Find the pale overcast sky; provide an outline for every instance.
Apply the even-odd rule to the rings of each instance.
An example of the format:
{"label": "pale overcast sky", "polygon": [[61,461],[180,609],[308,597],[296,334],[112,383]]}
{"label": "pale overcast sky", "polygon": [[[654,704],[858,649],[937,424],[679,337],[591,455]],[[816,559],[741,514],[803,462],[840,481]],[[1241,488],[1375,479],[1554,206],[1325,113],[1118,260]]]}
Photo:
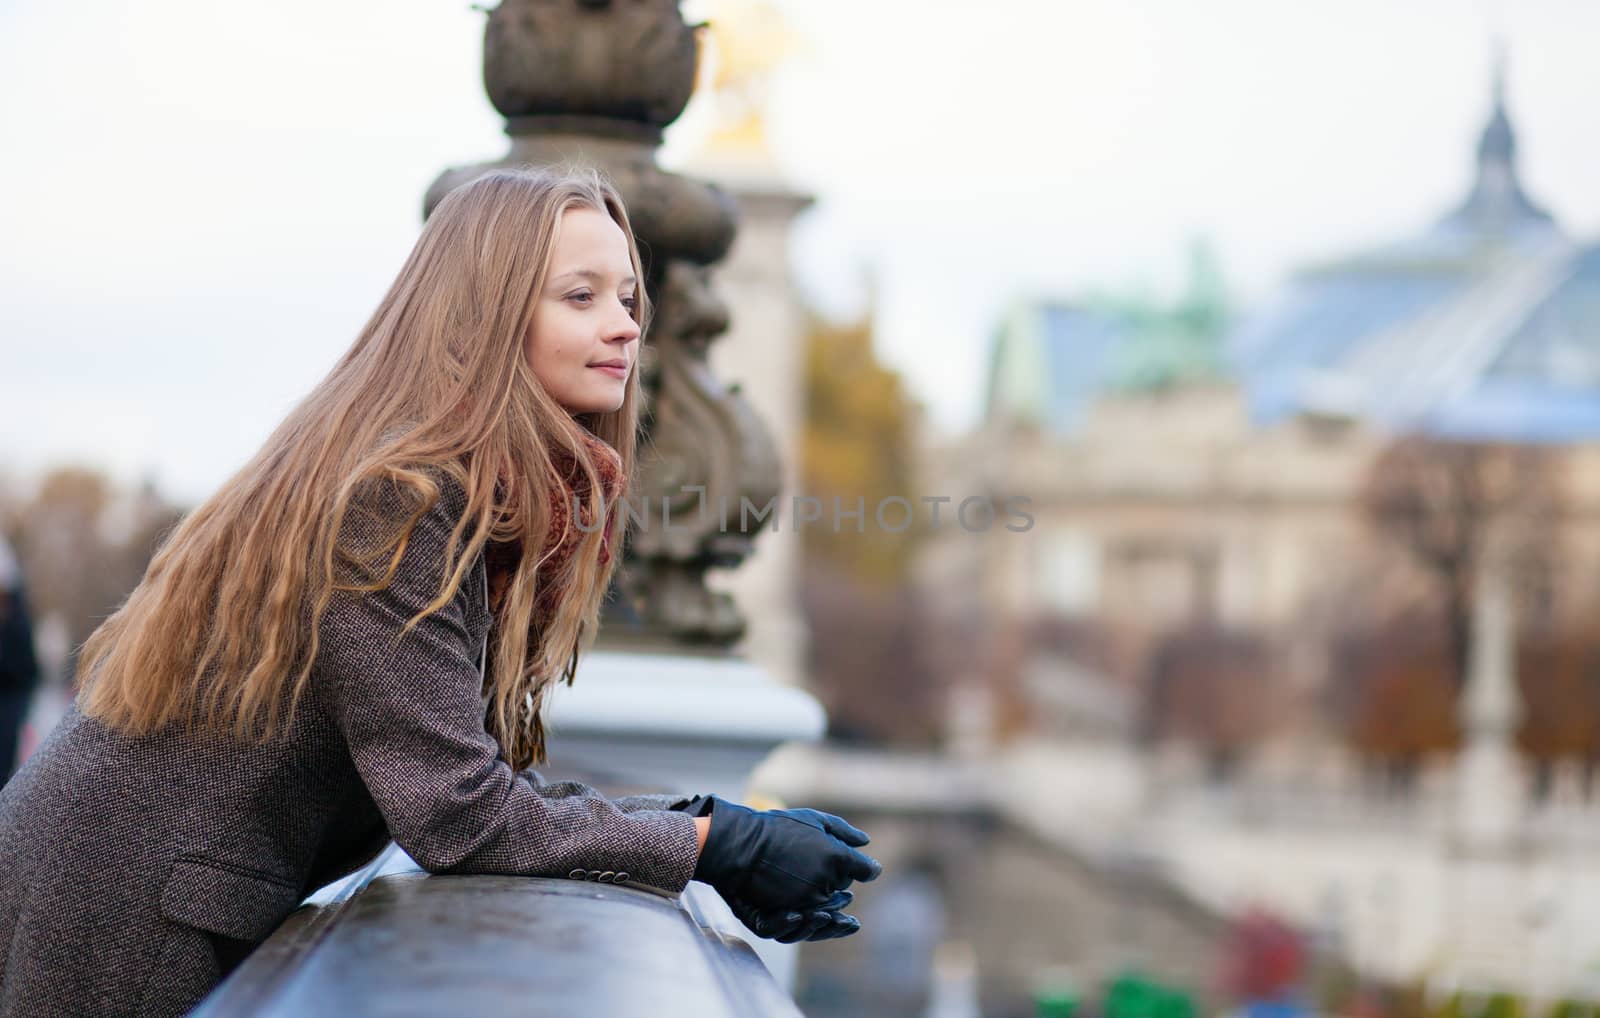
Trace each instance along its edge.
{"label": "pale overcast sky", "polygon": [[[975,414],[985,345],[999,311],[1017,295],[1171,282],[1190,235],[1210,235],[1241,297],[1259,298],[1294,264],[1402,235],[1425,224],[1464,192],[1488,99],[1491,40],[1497,31],[1509,45],[1508,92],[1528,188],[1578,237],[1600,236],[1599,3],[1587,0],[1005,0],[789,0],[782,5],[809,44],[776,82],[771,119],[777,158],[793,185],[818,197],[796,234],[797,283],[810,303],[837,315],[860,308],[863,270],[877,274],[879,349],[912,383],[942,431],[963,428]],[[0,18],[0,470],[27,475],[55,461],[88,462],[129,478],[147,474],[178,498],[200,499],[238,467],[353,339],[412,245],[423,190],[443,167],[500,156],[506,141],[481,88],[482,15],[466,4],[384,0],[284,0],[246,8],[212,1],[5,0]],[[693,120],[672,138],[668,159],[682,161],[695,143]]]}

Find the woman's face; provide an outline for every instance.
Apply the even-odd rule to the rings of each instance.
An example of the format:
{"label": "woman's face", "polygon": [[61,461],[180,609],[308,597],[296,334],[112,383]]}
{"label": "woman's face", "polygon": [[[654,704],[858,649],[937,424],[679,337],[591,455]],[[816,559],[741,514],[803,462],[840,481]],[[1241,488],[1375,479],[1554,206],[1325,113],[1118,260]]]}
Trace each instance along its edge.
{"label": "woman's face", "polygon": [[589,208],[573,208],[562,215],[543,292],[537,298],[527,350],[535,376],[553,398],[572,414],[616,411],[623,403],[629,373],[634,369],[641,330],[631,316],[636,284],[625,235],[607,213]]}

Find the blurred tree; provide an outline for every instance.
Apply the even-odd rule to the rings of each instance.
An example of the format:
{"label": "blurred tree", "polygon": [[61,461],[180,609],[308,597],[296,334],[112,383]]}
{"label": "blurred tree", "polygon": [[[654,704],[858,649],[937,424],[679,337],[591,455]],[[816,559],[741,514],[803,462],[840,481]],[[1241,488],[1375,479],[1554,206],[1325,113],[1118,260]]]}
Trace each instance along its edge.
{"label": "blurred tree", "polygon": [[[905,498],[921,513],[915,494],[915,433],[918,411],[898,374],[882,366],[875,357],[869,322],[838,326],[814,320],[806,338],[805,425],[801,469],[803,492],[822,500],[822,519],[802,533],[806,552],[828,560],[854,578],[883,590],[905,582],[916,543],[927,533],[917,516],[911,525],[897,532],[877,525],[874,514],[881,500],[894,496]],[[863,499],[866,512],[859,523],[848,519],[841,527],[832,526],[835,496],[843,513],[853,511]],[[883,510],[889,526],[898,527],[904,514],[892,505]]]}
{"label": "blurred tree", "polygon": [[1349,744],[1365,756],[1388,791],[1403,794],[1411,789],[1422,761],[1433,754],[1453,752],[1460,744],[1455,688],[1441,613],[1435,609],[1416,609],[1367,625],[1352,625],[1337,635],[1330,659],[1336,680],[1330,687],[1330,698]]}
{"label": "blurred tree", "polygon": [[1272,648],[1260,635],[1226,628],[1204,619],[1166,635],[1157,645],[1150,662],[1140,722],[1141,737],[1147,741],[1177,738],[1194,743],[1205,755],[1213,779],[1229,778],[1247,750],[1270,731],[1279,714],[1279,689],[1270,681],[1274,673]]}
{"label": "blurred tree", "polygon": [[1561,558],[1560,521],[1565,508],[1559,452],[1543,447],[1409,437],[1391,444],[1371,467],[1360,496],[1365,514],[1384,543],[1400,549],[1426,580],[1426,595],[1406,616],[1347,634],[1335,655],[1347,688],[1355,692],[1347,718],[1353,745],[1388,760],[1396,782],[1409,785],[1417,761],[1428,753],[1459,748],[1457,701],[1468,674],[1475,586],[1486,557],[1494,554],[1510,568],[1519,603],[1518,677],[1529,708],[1518,738],[1548,778],[1548,761],[1569,753],[1590,752],[1600,713],[1593,691],[1585,692],[1585,653],[1550,630],[1556,611],[1553,578]]}
{"label": "blurred tree", "polygon": [[1487,552],[1502,555],[1525,590],[1539,586],[1560,554],[1553,537],[1560,532],[1553,526],[1561,511],[1559,465],[1553,451],[1535,446],[1446,441],[1410,436],[1388,446],[1371,467],[1359,495],[1364,512],[1382,539],[1403,550],[1431,581],[1445,626],[1446,673],[1458,691],[1465,682],[1476,577]]}
{"label": "blurred tree", "polygon": [[828,713],[830,736],[841,741],[928,746],[937,743],[944,729],[942,685],[936,683],[925,647],[926,629],[920,603],[907,585],[882,590],[863,583],[830,563],[820,562],[804,566],[802,603],[811,632],[809,670],[814,688]]}
{"label": "blurred tree", "polygon": [[[1405,612],[1376,625],[1348,627],[1337,639],[1331,661],[1336,679],[1330,686],[1329,708],[1342,723],[1351,746],[1383,763],[1389,785],[1402,789],[1410,785],[1417,763],[1429,754],[1455,752],[1461,745],[1457,691],[1442,617],[1437,606]],[[1516,737],[1520,748],[1534,764],[1536,795],[1548,793],[1557,761],[1570,760],[1583,764],[1585,781],[1593,782],[1600,753],[1600,639],[1584,626],[1523,631],[1518,638],[1516,674],[1525,712]]]}
{"label": "blurred tree", "polygon": [[[927,615],[911,585],[910,564],[926,526],[917,516],[902,530],[904,511],[891,504],[884,510],[884,527],[874,517],[880,502],[894,496],[907,499],[918,513],[924,511],[915,494],[915,433],[917,410],[898,375],[882,366],[873,353],[870,323],[836,326],[814,320],[808,331],[805,350],[805,428],[802,445],[802,494],[819,499],[822,517],[802,528],[802,602],[811,633],[809,670],[815,690],[828,710],[832,734],[837,738],[929,743],[942,731],[943,688],[930,664]],[[834,524],[835,498],[842,514],[863,507],[863,516]]]}
{"label": "blurred tree", "polygon": [[63,622],[73,653],[138,584],[160,540],[180,518],[180,510],[163,500],[148,482],[132,493],[119,492],[108,478],[93,470],[65,466],[47,474],[30,500],[10,499],[8,527],[28,581],[36,621],[54,615]]}
{"label": "blurred tree", "polygon": [[1518,642],[1517,677],[1525,709],[1518,733],[1518,745],[1534,764],[1534,790],[1536,798],[1544,799],[1552,789],[1556,762],[1566,759],[1581,762],[1586,792],[1592,791],[1597,763],[1600,759],[1600,641],[1588,627],[1572,627],[1561,631],[1527,634]]}
{"label": "blurred tree", "polygon": [[79,468],[60,468],[44,477],[34,497],[19,512],[18,550],[31,586],[36,619],[55,613],[65,622],[71,645],[76,649],[133,585],[120,576],[107,574],[107,551],[100,534],[99,519],[114,495],[108,480],[97,472]]}

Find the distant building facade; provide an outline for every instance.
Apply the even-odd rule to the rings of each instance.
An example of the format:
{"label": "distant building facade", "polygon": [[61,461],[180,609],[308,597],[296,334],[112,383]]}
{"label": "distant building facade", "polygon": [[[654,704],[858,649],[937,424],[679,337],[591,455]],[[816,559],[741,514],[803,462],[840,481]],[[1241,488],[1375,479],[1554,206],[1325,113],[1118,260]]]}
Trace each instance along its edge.
{"label": "distant building facade", "polygon": [[[997,494],[1031,496],[1034,529],[981,541],[951,540],[932,552],[931,573],[976,573],[983,605],[997,618],[1052,616],[1093,619],[1123,639],[1122,679],[1132,678],[1157,635],[1192,623],[1256,631],[1291,643],[1282,660],[1291,684],[1310,684],[1325,664],[1316,660],[1317,622],[1342,609],[1330,602],[1395,554],[1377,544],[1359,509],[1362,485],[1377,456],[1399,435],[1558,445],[1571,512],[1571,572],[1559,585],[1575,605],[1600,596],[1600,547],[1589,524],[1600,510],[1595,451],[1600,440],[1600,246],[1575,243],[1523,189],[1516,171],[1516,139],[1497,74],[1491,113],[1478,145],[1476,180],[1468,196],[1419,236],[1301,270],[1266,307],[1232,323],[1213,269],[1197,256],[1188,293],[1169,308],[1041,301],[1020,303],[1007,315],[993,343],[983,426],[965,439],[929,453],[930,471]],[[1385,593],[1403,604],[1408,593],[1403,582]]]}
{"label": "distant building facade", "polygon": [[[976,732],[962,732],[969,757],[1009,763],[1004,788],[1030,778],[1068,829],[1112,829],[1159,862],[1159,870],[1224,915],[1264,902],[1369,974],[1438,991],[1511,989],[1538,1004],[1600,997],[1600,867],[1600,799],[1567,768],[1537,802],[1511,739],[1517,724],[1516,625],[1504,598],[1477,597],[1470,662],[1457,693],[1463,747],[1396,798],[1372,797],[1350,751],[1326,725],[1325,685],[1339,669],[1328,650],[1336,625],[1398,613],[1429,581],[1367,521],[1372,470],[1404,436],[1548,449],[1564,501],[1536,538],[1550,554],[1555,609],[1589,629],[1600,598],[1600,245],[1574,241],[1519,183],[1515,135],[1498,74],[1470,193],[1421,235],[1303,269],[1261,310],[1230,324],[1205,270],[1176,305],[1144,308],[1061,302],[1021,302],[1006,317],[994,341],[983,426],[965,439],[925,451],[927,487],[1030,496],[1027,532],[945,533],[918,564],[923,583],[951,619],[978,612],[1000,650],[976,667],[951,712],[1024,717],[1022,726],[984,748]],[[1202,772],[1184,751],[1130,752],[1162,663],[1193,667],[1207,652],[1241,675],[1243,697],[1217,705],[1170,688],[1185,711],[1213,710],[1214,738],[1249,741],[1250,767]],[[1204,633],[1170,654],[1173,633]]]}

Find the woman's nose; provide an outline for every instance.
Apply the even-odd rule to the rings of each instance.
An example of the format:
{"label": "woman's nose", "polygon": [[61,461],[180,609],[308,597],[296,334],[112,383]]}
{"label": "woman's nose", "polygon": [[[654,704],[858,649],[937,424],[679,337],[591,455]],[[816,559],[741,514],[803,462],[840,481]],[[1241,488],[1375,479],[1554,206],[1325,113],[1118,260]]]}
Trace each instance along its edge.
{"label": "woman's nose", "polygon": [[611,338],[624,341],[630,341],[639,337],[640,331],[638,324],[624,308],[612,324],[611,329]]}

